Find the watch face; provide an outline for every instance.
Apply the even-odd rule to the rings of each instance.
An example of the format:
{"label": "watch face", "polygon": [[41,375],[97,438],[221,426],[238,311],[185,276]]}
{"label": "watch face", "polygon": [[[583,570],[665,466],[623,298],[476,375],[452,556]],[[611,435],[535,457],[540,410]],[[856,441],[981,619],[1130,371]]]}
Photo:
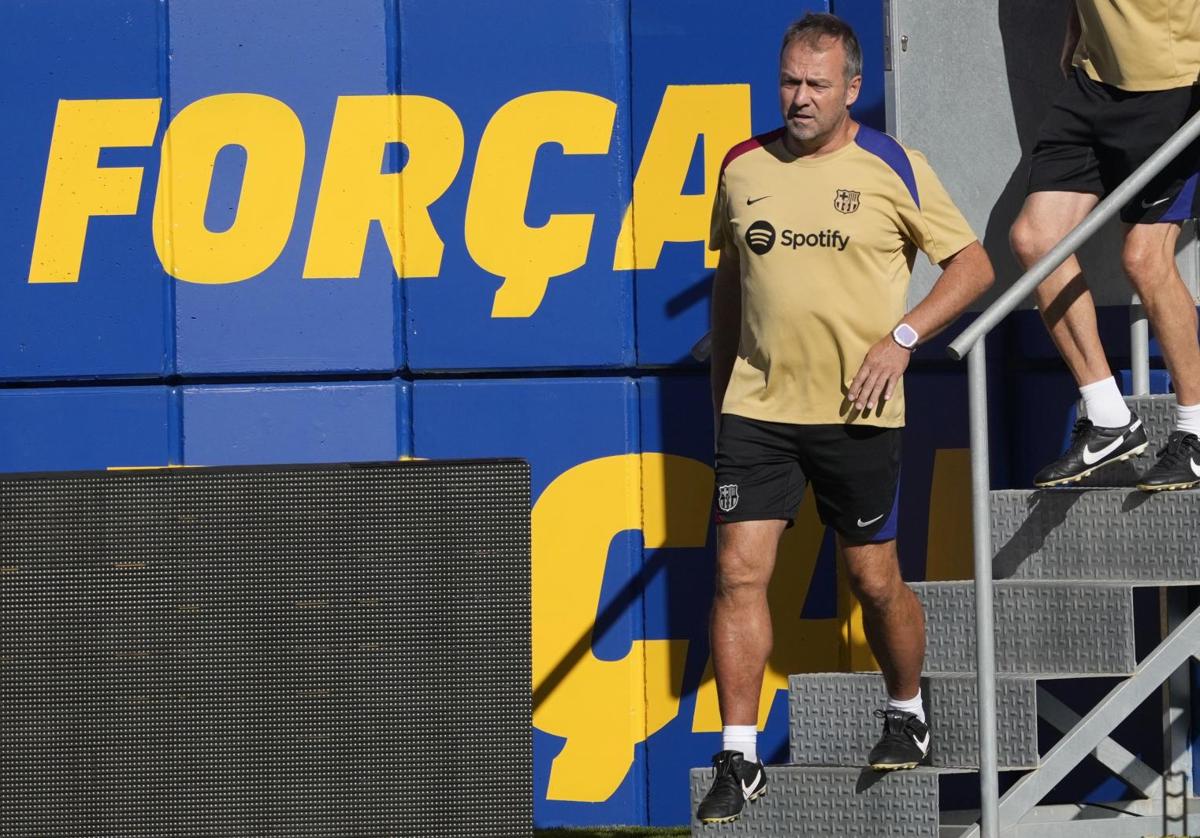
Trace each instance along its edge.
{"label": "watch face", "polygon": [[918,336],[914,329],[907,324],[901,324],[895,328],[893,334],[898,344],[906,348],[911,348],[915,346]]}

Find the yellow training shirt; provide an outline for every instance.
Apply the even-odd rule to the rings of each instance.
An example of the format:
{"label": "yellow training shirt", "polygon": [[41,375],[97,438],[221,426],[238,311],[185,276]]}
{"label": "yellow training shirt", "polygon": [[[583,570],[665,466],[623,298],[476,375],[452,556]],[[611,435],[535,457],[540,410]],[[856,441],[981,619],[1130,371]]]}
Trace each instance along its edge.
{"label": "yellow training shirt", "polygon": [[1082,68],[1093,80],[1134,92],[1172,89],[1195,84],[1200,76],[1200,3],[1196,0],[1076,0],[1082,32],[1074,57],[1074,64]]}
{"label": "yellow training shirt", "polygon": [[860,125],[855,139],[835,152],[814,158],[793,156],[783,143],[783,129],[743,142],[726,155],[713,212],[710,248],[736,254],[740,261],[742,314],[738,354],[721,411],[759,420],[800,424],[859,424],[893,427],[904,425],[904,398],[901,384],[891,399],[864,416],[853,410],[845,395],[869,348],[892,331],[906,313],[906,295],[917,248],[938,264],[977,239],[922,155],[905,148],[888,135]]}

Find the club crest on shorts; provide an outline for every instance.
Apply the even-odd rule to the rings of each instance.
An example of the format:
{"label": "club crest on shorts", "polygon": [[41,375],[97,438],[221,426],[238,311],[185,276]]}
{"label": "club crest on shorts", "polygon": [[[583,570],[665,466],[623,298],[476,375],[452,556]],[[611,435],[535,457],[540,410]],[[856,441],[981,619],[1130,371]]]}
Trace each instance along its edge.
{"label": "club crest on shorts", "polygon": [[719,486],[718,505],[721,511],[726,512],[730,512],[737,506],[739,499],[737,483]]}
{"label": "club crest on shorts", "polygon": [[860,192],[843,189],[838,189],[835,194],[834,207],[840,212],[847,214],[855,212],[859,206]]}

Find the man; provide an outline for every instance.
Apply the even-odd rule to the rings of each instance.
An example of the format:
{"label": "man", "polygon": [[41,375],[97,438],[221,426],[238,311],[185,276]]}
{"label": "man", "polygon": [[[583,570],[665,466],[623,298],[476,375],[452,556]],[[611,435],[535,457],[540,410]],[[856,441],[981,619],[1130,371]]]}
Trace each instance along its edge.
{"label": "man", "polygon": [[[1078,0],[1071,9],[1061,64],[1069,80],[1042,126],[1033,154],[1026,202],[1010,233],[1013,250],[1026,268],[1042,257],[1096,205],[1165,142],[1200,106],[1200,4],[1193,0]],[[1123,265],[1142,301],[1160,343],[1177,394],[1177,426],[1154,466],[1142,478],[1138,487],[1147,491],[1188,488],[1200,483],[1200,357],[1196,309],[1175,265],[1175,246],[1182,221],[1196,216],[1200,144],[1194,144],[1147,185],[1120,213],[1124,226]],[[1098,334],[1095,308],[1074,255],[1040,284],[1035,296],[1045,324],[1080,389],[1086,417],[1078,421],[1067,453],[1034,476],[1037,487],[1049,487],[1074,482],[1106,465],[1142,453],[1148,442],[1140,419],[1128,409],[1110,369]]]}
{"label": "man", "polygon": [[[765,774],[756,752],[757,711],[764,670],[772,642],[767,590],[780,537],[798,510],[806,482],[811,481],[822,520],[836,531],[839,556],[863,610],[868,641],[882,667],[889,694],[882,738],[868,758],[876,769],[910,768],[925,760],[930,741],[918,685],[924,654],[924,616],[918,600],[901,579],[895,546],[903,398],[901,379],[914,347],[948,325],[991,284],[993,270],[984,251],[922,156],[848,116],[861,84],[862,53],[852,28],[832,14],[809,14],[786,31],[780,58],[780,103],[785,127],[736,146],[725,159],[714,209],[710,247],[721,251],[713,288],[711,377],[717,420],[717,572],[710,635],[723,726],[723,750],[714,757],[715,779],[696,816],[705,823],[734,820],[747,801],[765,793]],[[926,300],[905,315],[906,291],[917,248],[945,270]]]}

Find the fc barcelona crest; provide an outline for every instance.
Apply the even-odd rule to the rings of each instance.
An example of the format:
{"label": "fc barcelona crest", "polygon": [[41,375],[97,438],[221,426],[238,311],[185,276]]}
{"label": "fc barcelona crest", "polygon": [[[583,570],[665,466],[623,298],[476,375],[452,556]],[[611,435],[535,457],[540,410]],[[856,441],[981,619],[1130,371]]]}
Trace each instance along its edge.
{"label": "fc barcelona crest", "polygon": [[843,189],[838,189],[835,196],[834,207],[840,212],[847,214],[855,212],[859,206],[860,192]]}
{"label": "fc barcelona crest", "polygon": [[731,512],[737,505],[739,500],[737,483],[719,486],[718,506],[724,512]]}

